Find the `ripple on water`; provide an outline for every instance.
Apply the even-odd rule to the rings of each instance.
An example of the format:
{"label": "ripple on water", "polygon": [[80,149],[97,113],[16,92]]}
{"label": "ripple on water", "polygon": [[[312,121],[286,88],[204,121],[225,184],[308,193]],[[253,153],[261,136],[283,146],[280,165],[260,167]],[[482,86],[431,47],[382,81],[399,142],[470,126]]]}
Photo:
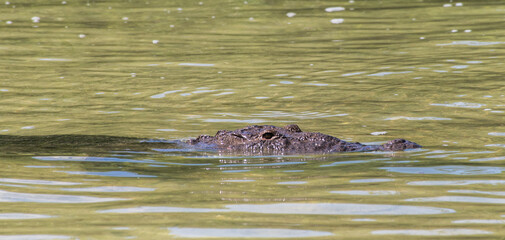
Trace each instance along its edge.
{"label": "ripple on water", "polygon": [[433,103],[429,105],[436,106],[450,107],[463,108],[480,108],[487,105],[484,104],[474,103],[459,102],[455,102],[453,103]]}
{"label": "ripple on water", "polygon": [[352,73],[348,73],[340,75],[345,77],[348,76],[360,75],[365,73],[367,72],[354,72]]}
{"label": "ripple on water", "polygon": [[365,204],[339,203],[280,203],[278,204],[246,204],[226,205],[225,207],[231,211],[238,212],[260,213],[275,214],[312,214],[335,215],[413,215],[436,214],[452,213],[456,211],[445,208],[415,206],[395,205]]}
{"label": "ripple on water", "polygon": [[328,164],[320,165],[320,167],[329,167],[341,165],[350,164],[355,164],[371,162],[373,160],[354,160],[350,161],[343,161],[335,162]]}
{"label": "ripple on water", "polygon": [[283,182],[279,182],[276,184],[285,185],[298,185],[305,184],[308,182],[304,181],[287,181]]}
{"label": "ripple on water", "polygon": [[464,69],[470,67],[467,65],[453,65],[455,66],[451,66],[451,68],[456,69]]}
{"label": "ripple on water", "polygon": [[425,236],[447,236],[468,235],[473,235],[492,234],[493,232],[486,231],[482,230],[470,229],[435,229],[427,230],[407,229],[402,230],[376,230],[371,232],[372,234],[377,235],[402,235]]}
{"label": "ripple on water", "polygon": [[487,191],[469,190],[450,190],[447,192],[454,193],[461,193],[478,194],[483,194],[492,195],[501,196],[505,196],[505,191]]}
{"label": "ripple on water", "polygon": [[54,181],[46,180],[21,179],[7,178],[0,178],[0,182],[14,183],[23,184],[45,185],[79,185],[83,183],[71,182]]}
{"label": "ripple on water", "polygon": [[116,171],[98,172],[78,171],[55,171],[57,172],[61,172],[69,174],[80,175],[104,176],[109,177],[118,177],[139,178],[153,178],[158,176],[150,175],[144,175],[126,171]]}
{"label": "ripple on water", "polygon": [[237,119],[204,119],[203,121],[205,122],[218,123],[222,122],[237,123],[257,124],[266,122],[266,120],[260,119],[247,119],[243,120]]}
{"label": "ripple on water", "polygon": [[391,190],[342,190],[338,191],[330,191],[330,193],[338,194],[355,195],[375,195],[373,196],[382,195],[394,195],[399,194],[399,192]]}
{"label": "ripple on water", "polygon": [[210,67],[214,66],[214,64],[200,63],[180,63],[177,65],[182,66],[187,66],[202,67]]}
{"label": "ripple on water", "polygon": [[401,72],[380,72],[372,74],[366,75],[369,76],[385,76],[395,74],[403,74],[412,73],[412,71],[405,71]]}
{"label": "ripple on water", "polygon": [[356,218],[358,219],[353,219],[350,221],[363,222],[373,222],[377,221],[376,219],[366,218]]}
{"label": "ripple on water", "polygon": [[436,121],[453,120],[450,118],[432,117],[410,117],[400,116],[396,116],[394,117],[387,118],[384,120],[402,120],[400,119],[415,121],[424,121],[429,120],[427,121],[432,121],[432,120]]}
{"label": "ripple on water", "polygon": [[60,190],[66,191],[77,192],[138,192],[153,191],[157,189],[153,188],[133,187],[129,186],[102,186],[98,187],[78,188],[61,188]]}
{"label": "ripple on water", "polygon": [[499,156],[501,157],[497,157],[483,158],[473,159],[469,161],[479,162],[490,161],[498,161],[505,160],[505,156]]}
{"label": "ripple on water", "polygon": [[268,163],[250,164],[245,163],[241,164],[228,164],[218,165],[218,167],[254,167],[273,166],[279,166],[292,165],[305,164],[308,162],[277,162],[273,163]]}
{"label": "ripple on water", "polygon": [[204,208],[161,207],[163,206],[149,207],[149,206],[130,208],[102,210],[98,213],[165,213],[169,212],[174,213],[178,212],[191,213],[224,212],[240,212],[253,213],[276,214],[297,214],[344,215],[421,215],[440,214],[455,213],[454,209],[432,207],[418,206],[393,205],[371,204],[335,203],[334,203],[280,203],[276,204],[242,204],[226,205],[224,209]]}
{"label": "ripple on water", "polygon": [[495,136],[505,136],[505,132],[492,132],[488,133],[488,135]]}
{"label": "ripple on water", "polygon": [[250,172],[250,170],[224,170],[220,172],[227,173],[239,173],[246,172]]}
{"label": "ripple on water", "polygon": [[413,174],[441,174],[462,175],[470,175],[493,174],[499,174],[505,171],[505,168],[496,167],[476,166],[469,166],[451,165],[449,166],[444,166],[422,167],[381,167],[378,169],[383,169],[391,172],[395,172]]}
{"label": "ripple on water", "polygon": [[334,234],[330,232],[319,231],[303,230],[283,229],[263,228],[245,228],[241,229],[221,228],[185,228],[173,227],[168,229],[171,235],[184,238],[210,238],[208,237],[217,238],[290,238],[313,237],[331,236]]}
{"label": "ripple on water", "polygon": [[0,240],[27,240],[25,239],[34,240],[46,240],[65,239],[73,239],[73,238],[69,236],[59,235],[55,235],[37,234],[34,234],[30,235],[0,235]]}
{"label": "ripple on water", "polygon": [[351,180],[348,182],[353,183],[374,183],[385,182],[389,182],[394,181],[394,179],[378,178],[374,178],[372,179],[359,179]]}
{"label": "ripple on water", "polygon": [[23,167],[30,168],[67,168],[67,166],[49,166],[33,165],[27,165]]}
{"label": "ripple on water", "polygon": [[327,12],[332,12],[343,11],[346,9],[343,7],[329,7],[325,8],[326,13]]}
{"label": "ripple on water", "polygon": [[222,180],[222,182],[238,183],[253,182],[257,180],[247,179],[231,179],[229,180]]}
{"label": "ripple on water", "polygon": [[15,220],[32,219],[51,218],[55,216],[48,215],[36,214],[17,213],[0,213],[0,219],[3,220]]}
{"label": "ripple on water", "polygon": [[505,42],[492,42],[474,41],[454,41],[450,43],[441,44],[437,44],[437,46],[457,45],[477,46],[484,46],[500,44],[505,44]]}
{"label": "ripple on water", "polygon": [[71,59],[55,58],[40,58],[37,60],[42,61],[58,62],[63,62],[72,61]]}
{"label": "ripple on water", "polygon": [[313,119],[326,118],[337,117],[346,116],[350,114],[342,113],[327,113],[307,111],[301,112],[294,112],[274,111],[264,111],[260,113],[251,114],[251,117],[272,118],[283,118],[290,117],[300,119]]}
{"label": "ripple on water", "polygon": [[344,19],[342,18],[338,18],[334,19],[331,19],[330,22],[334,24],[339,24],[344,22]]}
{"label": "ripple on water", "polygon": [[86,196],[68,195],[46,194],[37,194],[25,193],[11,192],[0,190],[0,202],[26,202],[49,203],[87,203],[108,202],[112,201],[129,200],[124,198],[103,198]]}
{"label": "ripple on water", "polygon": [[456,220],[452,221],[452,223],[459,224],[505,224],[505,220],[501,219],[467,219],[463,220]]}
{"label": "ripple on water", "polygon": [[407,185],[429,186],[445,186],[449,185],[460,186],[465,185],[482,184],[497,185],[501,184],[505,184],[505,180],[444,180],[436,181],[438,180],[434,180],[432,181],[416,181],[408,182]]}
{"label": "ripple on water", "polygon": [[164,98],[166,95],[174,93],[180,92],[183,90],[173,90],[169,91],[166,91],[162,93],[154,95],[153,95],[149,98],[156,98],[154,99],[160,98]]}
{"label": "ripple on water", "polygon": [[151,160],[137,160],[120,158],[104,157],[92,157],[72,156],[37,156],[32,158],[44,161],[65,161],[86,162],[118,162],[137,163],[158,163],[157,161]]}
{"label": "ripple on water", "polygon": [[415,198],[407,199],[404,201],[417,202],[453,202],[474,203],[498,204],[505,204],[505,199],[499,198],[474,197],[470,196],[441,196],[437,197],[427,197]]}

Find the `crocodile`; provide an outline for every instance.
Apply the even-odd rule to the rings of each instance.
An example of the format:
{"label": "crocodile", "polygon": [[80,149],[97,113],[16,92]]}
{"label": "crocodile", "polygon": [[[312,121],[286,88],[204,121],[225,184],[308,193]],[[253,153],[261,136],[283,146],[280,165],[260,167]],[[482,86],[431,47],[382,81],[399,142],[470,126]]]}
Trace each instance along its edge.
{"label": "crocodile", "polygon": [[224,130],[218,131],[215,136],[201,135],[196,138],[185,141],[186,144],[197,147],[202,148],[216,149],[222,152],[256,154],[264,154],[266,153],[281,154],[332,153],[337,152],[359,152],[382,151],[402,151],[408,149],[421,148],[422,146],[416,143],[403,139],[395,139],[381,145],[367,145],[356,142],[347,142],[335,137],[317,132],[303,132],[298,125],[293,124],[282,127],[278,127],[270,125],[254,125],[232,131]]}

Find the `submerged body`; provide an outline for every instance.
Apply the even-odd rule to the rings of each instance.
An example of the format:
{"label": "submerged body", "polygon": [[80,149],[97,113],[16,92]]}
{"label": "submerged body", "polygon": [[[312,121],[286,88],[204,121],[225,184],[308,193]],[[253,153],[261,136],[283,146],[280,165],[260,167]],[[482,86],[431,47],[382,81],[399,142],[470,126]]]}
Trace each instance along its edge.
{"label": "submerged body", "polygon": [[222,130],[217,132],[215,136],[201,135],[195,139],[188,140],[186,143],[191,145],[203,147],[215,148],[221,151],[227,152],[255,154],[269,153],[282,154],[321,153],[344,152],[388,151],[402,151],[406,149],[421,148],[419,144],[403,139],[395,139],[381,145],[365,145],[358,142],[353,143],[344,141],[332,136],[316,132],[304,132],[296,125],[290,125],[283,127],[279,127],[268,125],[254,125],[232,131]]}

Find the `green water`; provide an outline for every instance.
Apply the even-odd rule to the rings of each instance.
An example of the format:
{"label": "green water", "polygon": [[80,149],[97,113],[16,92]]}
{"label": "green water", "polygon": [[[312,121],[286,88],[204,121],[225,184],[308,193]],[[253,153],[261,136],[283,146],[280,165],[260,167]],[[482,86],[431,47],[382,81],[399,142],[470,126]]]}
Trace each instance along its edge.
{"label": "green water", "polygon": [[[360,1],[254,1],[207,0],[195,1],[28,1],[15,0],[0,3],[0,239],[153,239],[214,237],[232,239],[440,239],[500,238],[504,236],[505,106],[504,75],[505,33],[503,29],[505,1]],[[163,142],[138,143],[139,138],[175,140],[256,124],[287,125],[297,123],[305,131],[318,131],[347,140],[368,143],[402,137],[424,145],[423,150],[400,153],[353,153],[313,156],[223,156],[216,153],[183,149]]]}

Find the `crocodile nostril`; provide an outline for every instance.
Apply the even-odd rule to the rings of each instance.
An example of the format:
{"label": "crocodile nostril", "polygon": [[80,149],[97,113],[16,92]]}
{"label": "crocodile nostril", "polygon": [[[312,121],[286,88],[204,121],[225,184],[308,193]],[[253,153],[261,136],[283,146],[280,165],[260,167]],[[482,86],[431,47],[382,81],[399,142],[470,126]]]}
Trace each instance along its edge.
{"label": "crocodile nostril", "polygon": [[274,133],[270,132],[265,132],[267,133],[263,133],[262,136],[263,139],[272,139],[275,135]]}

